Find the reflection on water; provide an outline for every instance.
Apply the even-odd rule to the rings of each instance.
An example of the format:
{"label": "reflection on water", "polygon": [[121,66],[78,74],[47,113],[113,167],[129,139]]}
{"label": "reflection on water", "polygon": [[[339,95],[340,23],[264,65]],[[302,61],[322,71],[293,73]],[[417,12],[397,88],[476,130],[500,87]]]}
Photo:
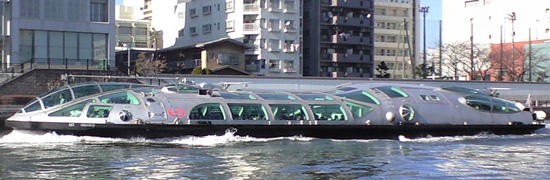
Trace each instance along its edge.
{"label": "reflection on water", "polygon": [[89,179],[267,179],[422,179],[543,179],[550,173],[550,135],[546,133],[521,136],[503,136],[487,135],[410,139],[402,138],[398,141],[394,140],[336,140],[299,137],[263,138],[239,137],[229,133],[222,136],[186,137],[156,140],[63,136],[54,133],[36,134],[20,131],[15,131],[0,138],[0,179],[18,179],[22,178],[41,179],[73,179],[77,177]]}

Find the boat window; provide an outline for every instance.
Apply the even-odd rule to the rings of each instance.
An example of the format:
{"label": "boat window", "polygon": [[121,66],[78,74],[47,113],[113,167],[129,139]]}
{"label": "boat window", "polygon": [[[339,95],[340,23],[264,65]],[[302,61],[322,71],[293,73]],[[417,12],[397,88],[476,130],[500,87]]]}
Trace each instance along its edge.
{"label": "boat window", "polygon": [[45,107],[46,108],[58,105],[63,104],[72,100],[72,97],[70,91],[67,89],[52,94],[46,97],[42,98],[42,101]]}
{"label": "boat window", "polygon": [[312,100],[321,101],[328,100],[332,100],[334,99],[326,95],[322,94],[298,94],[297,96],[305,100]]}
{"label": "boat window", "polygon": [[89,103],[94,103],[95,101],[96,100],[90,99],[70,106],[54,112],[47,115],[50,116],[57,116],[76,117],[80,117],[80,116],[85,105]]}
{"label": "boat window", "polygon": [[491,111],[491,102],[488,96],[484,96],[472,95],[473,96],[468,96],[464,97],[467,105],[473,107],[474,109],[486,111]]}
{"label": "boat window", "polygon": [[378,105],[381,103],[372,95],[364,91],[355,91],[353,92],[337,94],[334,94],[341,97],[347,98],[358,101],[374,104]]}
{"label": "boat window", "polygon": [[324,105],[310,105],[310,107],[313,113],[316,120],[326,120],[331,121],[342,120],[347,121],[348,119],[344,109],[341,105],[335,105],[329,104],[331,105],[322,104]]}
{"label": "boat window", "polygon": [[152,88],[155,86],[149,85],[135,84],[134,84],[130,87],[133,88],[142,88],[149,87],[147,88]]}
{"label": "boat window", "polygon": [[234,120],[267,120],[266,109],[260,104],[247,104],[229,103],[228,105],[231,111],[232,116]]}
{"label": "boat window", "polygon": [[343,100],[344,104],[349,108],[351,113],[354,118],[359,118],[367,114],[368,113],[373,110],[373,108],[368,106],[362,105],[355,103],[349,101]]}
{"label": "boat window", "polygon": [[90,105],[87,112],[87,117],[94,118],[107,118],[109,115],[112,108],[111,106],[101,105]]}
{"label": "boat window", "polygon": [[430,99],[430,97],[426,95],[419,95],[422,100],[429,101]]}
{"label": "boat window", "polygon": [[402,90],[392,86],[384,86],[375,88],[383,92],[390,97],[408,97],[408,95],[403,91]]}
{"label": "boat window", "polygon": [[358,89],[357,88],[349,87],[344,87],[337,89],[329,92],[329,93],[334,94],[346,92],[354,90]]}
{"label": "boat window", "polygon": [[108,85],[100,85],[102,90],[103,90],[103,92],[115,90],[120,89],[125,89],[130,88],[130,85],[128,84],[110,84]]}
{"label": "boat window", "polygon": [[430,96],[432,100],[437,101],[441,101],[441,100],[438,96],[434,95],[432,95]]}
{"label": "boat window", "polygon": [[226,118],[225,113],[221,104],[215,103],[206,103],[208,104],[204,104],[198,105],[191,110],[189,118],[193,120],[225,120]]}
{"label": "boat window", "polygon": [[480,91],[473,89],[457,86],[445,86],[440,88],[444,90],[460,93],[463,94],[472,94],[481,95],[485,95],[487,94]]}
{"label": "boat window", "polygon": [[302,105],[296,104],[270,104],[271,109],[275,118],[275,120],[309,120],[305,109]]}
{"label": "boat window", "polygon": [[180,86],[175,86],[169,87],[166,89],[173,92],[182,93],[198,93],[199,89],[199,88],[191,86],[186,86],[182,85]]}
{"label": "boat window", "polygon": [[269,100],[295,100],[297,99],[293,96],[289,94],[280,93],[274,94],[275,93],[270,94],[264,93],[260,93],[262,94],[256,94],[259,96],[264,99]]}
{"label": "boat window", "polygon": [[509,101],[493,98],[491,98],[493,103],[493,108],[492,110],[496,112],[517,112],[522,111],[515,105],[516,103]]}
{"label": "boat window", "polygon": [[117,93],[106,95],[99,97],[100,102],[103,103],[123,104],[139,104],[139,102],[135,96],[129,92],[120,92],[118,93]]}
{"label": "boat window", "polygon": [[250,99],[254,100],[257,98],[252,95],[247,93],[231,93],[224,92],[220,93],[221,96],[226,99]]}
{"label": "boat window", "polygon": [[82,86],[73,88],[72,87],[75,98],[77,98],[94,94],[100,93],[100,90],[98,86],[96,85],[90,85],[88,86]]}
{"label": "boat window", "polygon": [[37,100],[35,100],[35,101],[26,107],[25,106],[24,110],[26,113],[35,111],[40,110],[41,110],[41,106],[39,101]]}

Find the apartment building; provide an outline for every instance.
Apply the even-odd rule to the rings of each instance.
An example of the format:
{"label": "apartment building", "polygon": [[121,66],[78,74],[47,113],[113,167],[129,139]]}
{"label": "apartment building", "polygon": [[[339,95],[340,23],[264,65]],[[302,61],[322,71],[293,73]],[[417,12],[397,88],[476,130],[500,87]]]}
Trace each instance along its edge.
{"label": "apartment building", "polygon": [[304,28],[303,32],[304,44],[303,52],[304,58],[303,68],[304,76],[343,77],[373,77],[374,56],[374,1],[370,0],[303,0],[303,19]]}
{"label": "apartment building", "polygon": [[[227,37],[245,44],[250,48],[245,51],[245,70],[256,75],[263,76],[298,77],[302,75],[301,70],[301,57],[300,53],[301,37],[300,20],[301,22],[300,7],[300,0],[269,0],[265,1],[257,0],[213,0],[209,1],[189,0],[182,0],[177,3],[174,16],[179,19],[172,24],[177,24],[177,37],[174,44],[171,48],[186,47],[200,43],[222,39]],[[226,61],[235,63],[238,61]],[[229,57],[238,57],[236,56],[226,56]]]}
{"label": "apartment building", "polygon": [[417,32],[416,23],[415,19],[416,19],[417,2],[413,0],[375,0],[374,5],[375,5],[374,16],[375,25],[374,32],[374,61],[375,67],[383,61],[385,62],[389,69],[388,72],[391,78],[412,78],[412,64],[419,64],[423,62],[414,62],[420,60],[417,55],[418,55],[416,36]]}
{"label": "apartment building", "polygon": [[[2,14],[2,67],[21,63],[48,64],[67,64],[71,67],[90,63],[114,66],[115,28],[114,10],[115,0],[81,0],[77,1],[69,0],[19,0],[15,1],[3,0],[0,3]],[[107,66],[98,66],[103,70]]]}

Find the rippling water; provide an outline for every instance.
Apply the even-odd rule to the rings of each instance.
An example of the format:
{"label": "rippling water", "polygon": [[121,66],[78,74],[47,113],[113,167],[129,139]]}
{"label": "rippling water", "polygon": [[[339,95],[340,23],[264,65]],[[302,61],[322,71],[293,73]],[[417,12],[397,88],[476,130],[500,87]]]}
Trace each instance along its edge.
{"label": "rippling water", "polygon": [[484,134],[473,136],[465,136],[409,139],[401,137],[397,140],[338,140],[309,138],[305,137],[257,138],[243,137],[227,134],[223,136],[187,137],[155,140],[139,139],[125,139],[65,136],[53,134],[36,134],[24,131],[14,131],[0,138],[0,179],[72,179],[76,178],[97,179],[546,179],[550,173],[550,129],[544,129],[535,134],[520,136],[500,136]]}

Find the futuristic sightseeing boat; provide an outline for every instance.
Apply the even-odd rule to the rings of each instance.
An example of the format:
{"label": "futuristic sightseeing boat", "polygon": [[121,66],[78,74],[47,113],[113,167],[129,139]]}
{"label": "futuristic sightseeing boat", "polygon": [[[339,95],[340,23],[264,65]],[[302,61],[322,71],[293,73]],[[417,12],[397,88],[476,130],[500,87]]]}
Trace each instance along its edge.
{"label": "futuristic sightseeing boat", "polygon": [[410,138],[430,136],[474,135],[484,132],[494,134],[527,134],[545,126],[523,104],[492,97],[480,91],[459,87],[434,87],[419,85],[388,83],[369,83],[340,86],[321,92],[280,92],[260,90],[226,90],[231,83],[217,85],[185,83],[156,87],[123,83],[84,83],[64,86],[38,97],[6,121],[6,127],[25,130],[54,131],[58,134],[82,135],[112,137],[133,137],[156,138],[186,136],[222,135],[229,131],[241,136],[266,137],[303,136],[308,137],[342,139],[370,139],[374,138],[395,139],[402,135]]}

